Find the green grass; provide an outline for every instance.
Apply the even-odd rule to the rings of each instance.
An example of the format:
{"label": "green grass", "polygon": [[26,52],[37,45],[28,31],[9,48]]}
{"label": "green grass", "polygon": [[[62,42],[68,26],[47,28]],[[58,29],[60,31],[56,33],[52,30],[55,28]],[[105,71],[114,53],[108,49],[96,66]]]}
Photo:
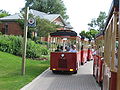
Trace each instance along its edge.
{"label": "green grass", "polygon": [[48,61],[44,61],[28,60],[27,58],[26,63],[26,75],[22,76],[21,73],[21,67],[22,59],[19,57],[3,52],[0,51],[0,90],[18,90],[30,82],[41,73],[49,67],[49,59]]}

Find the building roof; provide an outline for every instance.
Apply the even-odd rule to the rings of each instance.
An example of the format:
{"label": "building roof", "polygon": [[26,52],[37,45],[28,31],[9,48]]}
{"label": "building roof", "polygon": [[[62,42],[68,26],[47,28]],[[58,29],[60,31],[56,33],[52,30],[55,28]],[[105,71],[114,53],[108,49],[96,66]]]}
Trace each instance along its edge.
{"label": "building roof", "polygon": [[[35,15],[33,16],[38,16],[42,19],[46,19],[50,21],[51,22],[52,22],[59,17],[61,18],[63,24],[66,25],[66,24],[60,14],[49,14],[35,10],[31,9],[30,8],[29,13]],[[15,14],[1,18],[0,17],[0,21],[14,21],[20,19],[22,19],[22,15],[19,13],[17,13]]]}
{"label": "building roof", "polygon": [[18,13],[15,14],[1,18],[0,17],[0,21],[14,21],[20,19],[22,19],[22,15],[21,15]]}
{"label": "building roof", "polygon": [[48,21],[53,21],[57,18],[61,16],[58,14],[48,14],[50,15],[45,15],[44,18],[50,20]]}
{"label": "building roof", "polygon": [[65,28],[72,29],[74,28],[70,25],[72,24],[67,23],[66,24]]}

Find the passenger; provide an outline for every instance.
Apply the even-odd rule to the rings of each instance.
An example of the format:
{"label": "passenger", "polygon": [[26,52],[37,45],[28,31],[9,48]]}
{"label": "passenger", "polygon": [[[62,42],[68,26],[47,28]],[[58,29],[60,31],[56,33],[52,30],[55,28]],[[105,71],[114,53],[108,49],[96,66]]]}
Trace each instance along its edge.
{"label": "passenger", "polygon": [[63,46],[60,46],[60,52],[63,52]]}
{"label": "passenger", "polygon": [[72,45],[70,51],[68,52],[77,52],[76,47],[76,45]]}
{"label": "passenger", "polygon": [[57,48],[55,51],[55,52],[59,52],[60,51],[60,47],[58,45]]}
{"label": "passenger", "polygon": [[55,52],[62,52],[63,50],[63,46],[57,46],[57,50],[56,48]]}
{"label": "passenger", "polygon": [[70,51],[70,47],[66,46],[65,48],[65,52],[69,52]]}

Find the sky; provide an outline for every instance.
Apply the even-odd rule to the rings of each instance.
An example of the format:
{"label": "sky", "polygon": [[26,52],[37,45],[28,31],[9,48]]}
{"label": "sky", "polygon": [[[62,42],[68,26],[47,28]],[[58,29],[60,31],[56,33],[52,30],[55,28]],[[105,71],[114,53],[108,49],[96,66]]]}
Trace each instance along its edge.
{"label": "sky", "polygon": [[86,24],[90,23],[93,18],[97,18],[99,15],[100,11],[102,11],[106,12],[107,15],[110,8],[112,1],[113,0],[63,0],[67,9],[67,13],[69,16],[70,17],[69,20],[71,24],[78,33],[82,30],[86,30],[87,31],[88,29],[88,25]]}
{"label": "sky", "polygon": [[[87,25],[93,18],[97,18],[99,15],[100,11],[105,11],[108,15],[108,12],[110,8],[110,6],[112,2],[112,0],[63,0],[64,3],[66,8],[67,8],[67,12],[66,10],[68,17],[69,15],[69,20],[68,20],[71,24],[71,25],[75,31],[79,33],[80,31],[84,30],[88,30],[88,25]],[[22,10],[20,9],[24,7],[25,0],[0,0],[1,4],[0,2],[0,9],[6,10],[7,11],[11,14],[19,13],[20,10]]]}

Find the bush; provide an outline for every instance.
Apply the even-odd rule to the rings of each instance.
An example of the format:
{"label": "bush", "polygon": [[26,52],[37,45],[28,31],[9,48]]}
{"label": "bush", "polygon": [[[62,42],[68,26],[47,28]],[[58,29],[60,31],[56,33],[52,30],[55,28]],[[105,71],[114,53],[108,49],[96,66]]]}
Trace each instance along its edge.
{"label": "bush", "polygon": [[[10,53],[15,55],[22,56],[22,39],[23,41],[22,37],[16,36],[10,36],[4,35],[0,35],[0,51],[2,51]],[[36,44],[34,41],[30,40],[28,40],[27,44],[26,57],[31,58],[37,58],[41,56],[42,55],[47,55],[48,53],[48,52],[47,48],[40,45],[41,44]]]}
{"label": "bush", "polygon": [[46,47],[41,47],[41,54],[44,55],[48,55],[48,51]]}
{"label": "bush", "polygon": [[26,54],[27,52],[27,57],[34,58],[40,57],[41,55],[41,49],[40,45],[34,43],[36,42],[29,40],[28,39],[27,49]]}
{"label": "bush", "polygon": [[2,35],[2,32],[0,32],[0,35]]}
{"label": "bush", "polygon": [[48,42],[44,41],[37,40],[36,42],[37,44],[48,45]]}

